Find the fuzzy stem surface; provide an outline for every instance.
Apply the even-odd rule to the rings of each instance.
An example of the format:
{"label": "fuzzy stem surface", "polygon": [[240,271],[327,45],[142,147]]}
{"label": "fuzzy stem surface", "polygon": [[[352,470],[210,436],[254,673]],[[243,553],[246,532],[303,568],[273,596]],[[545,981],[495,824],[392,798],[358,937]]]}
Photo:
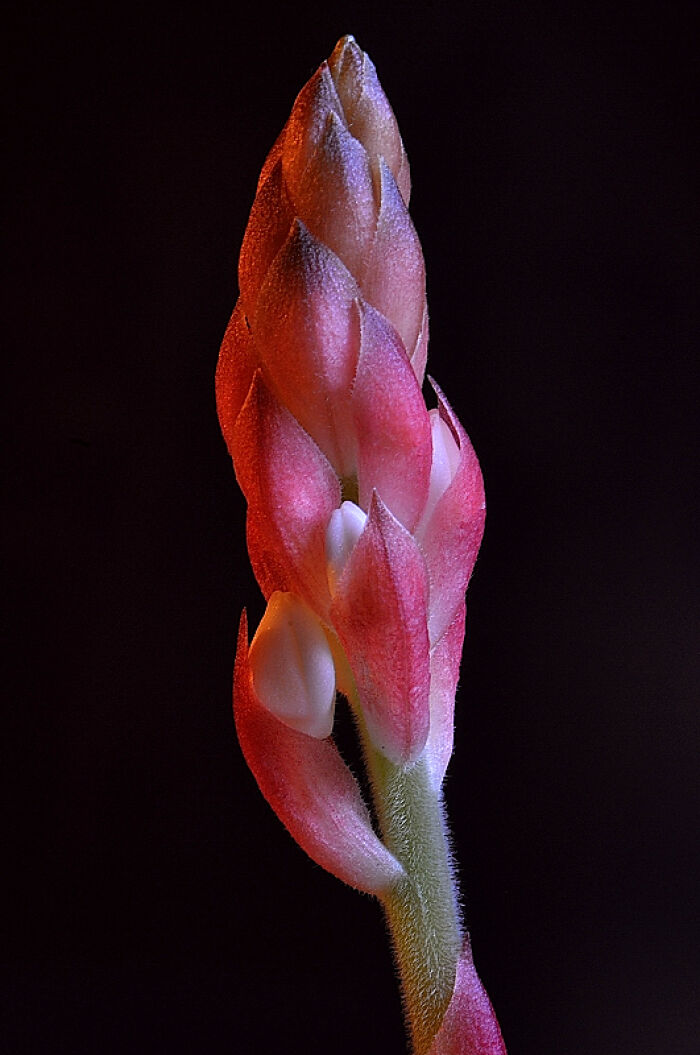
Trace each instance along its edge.
{"label": "fuzzy stem surface", "polygon": [[[373,746],[360,717],[358,725],[373,796],[373,804],[383,840],[405,869],[406,875],[383,900],[401,983],[404,1007],[414,1055],[425,1055],[429,1050],[452,996],[463,935],[442,799],[431,786],[425,761],[421,760],[407,767],[394,764]],[[359,706],[354,706],[356,718],[360,712]]]}

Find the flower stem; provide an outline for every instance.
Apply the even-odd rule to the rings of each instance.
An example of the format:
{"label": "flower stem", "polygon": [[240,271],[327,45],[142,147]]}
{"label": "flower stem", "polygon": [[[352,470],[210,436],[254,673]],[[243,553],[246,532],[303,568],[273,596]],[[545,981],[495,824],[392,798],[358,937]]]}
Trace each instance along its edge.
{"label": "flower stem", "polygon": [[425,761],[421,760],[408,767],[394,765],[372,745],[360,719],[358,723],[373,793],[374,805],[382,836],[387,847],[403,865],[406,875],[383,900],[401,981],[405,1013],[415,1055],[424,1055],[428,1052],[452,996],[462,939],[458,902],[447,837],[444,811],[440,794],[431,786]]}

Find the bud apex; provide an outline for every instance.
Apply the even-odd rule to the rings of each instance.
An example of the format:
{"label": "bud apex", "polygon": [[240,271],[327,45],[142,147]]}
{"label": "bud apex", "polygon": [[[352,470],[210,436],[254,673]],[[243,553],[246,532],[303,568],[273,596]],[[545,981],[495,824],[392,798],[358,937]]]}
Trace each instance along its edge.
{"label": "bud apex", "polygon": [[329,521],[326,536],[326,552],[328,563],[328,577],[331,593],[335,592],[335,587],[342,574],[351,552],[363,531],[367,520],[367,515],[359,506],[350,501],[344,501],[339,508],[334,510]]}
{"label": "bud apex", "polygon": [[330,648],[320,622],[308,606],[295,594],[276,592],[269,599],[267,609],[250,646],[249,661],[256,695],[264,707],[287,726],[317,739],[327,738],[332,731],[335,701],[335,668]]}

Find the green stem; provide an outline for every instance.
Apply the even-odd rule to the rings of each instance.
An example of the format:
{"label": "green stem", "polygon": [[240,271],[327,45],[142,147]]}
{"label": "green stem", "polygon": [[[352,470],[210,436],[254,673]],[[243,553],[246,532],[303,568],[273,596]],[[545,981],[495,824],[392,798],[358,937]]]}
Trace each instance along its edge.
{"label": "green stem", "polygon": [[[414,1055],[426,1055],[452,996],[462,936],[456,890],[446,833],[445,817],[440,794],[431,787],[426,762],[421,760],[409,767],[397,766],[376,750],[369,740],[362,719],[357,718],[373,793],[374,805],[384,842],[405,868],[405,877],[383,900],[392,938],[397,966],[400,973],[405,1011],[412,1039]],[[354,707],[356,716],[360,716],[360,707]]]}

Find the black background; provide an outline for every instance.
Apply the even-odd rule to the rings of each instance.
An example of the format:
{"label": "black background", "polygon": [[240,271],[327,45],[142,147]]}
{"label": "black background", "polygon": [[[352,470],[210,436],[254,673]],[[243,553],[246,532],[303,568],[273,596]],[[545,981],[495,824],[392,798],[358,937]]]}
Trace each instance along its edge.
{"label": "black background", "polygon": [[258,793],[235,741],[229,709],[233,646],[240,607],[263,611],[245,553],[243,505],[215,417],[212,380],[219,342],[237,295],[236,261],[259,169],[301,86],[346,31],[372,56],[396,113],[413,168],[412,212],[426,255],[431,313],[430,366],[469,430],[484,469],[489,510],[485,542],[470,589],[470,615],[447,797],[476,959],[499,1015],[510,1055],[609,1053],[695,1055],[699,1028],[696,873],[698,799],[697,614],[690,609],[695,335],[697,331],[697,49],[685,11],[674,6],[509,3],[333,4],[317,9],[177,3],[118,7],[30,4],[5,24],[11,140],[6,204],[10,271],[4,290],[11,498],[3,522],[9,571],[4,739],[11,746],[4,795],[9,822],[4,844],[3,1030],[12,1052],[404,1052],[397,988],[379,909],[313,865],[288,837]]}

